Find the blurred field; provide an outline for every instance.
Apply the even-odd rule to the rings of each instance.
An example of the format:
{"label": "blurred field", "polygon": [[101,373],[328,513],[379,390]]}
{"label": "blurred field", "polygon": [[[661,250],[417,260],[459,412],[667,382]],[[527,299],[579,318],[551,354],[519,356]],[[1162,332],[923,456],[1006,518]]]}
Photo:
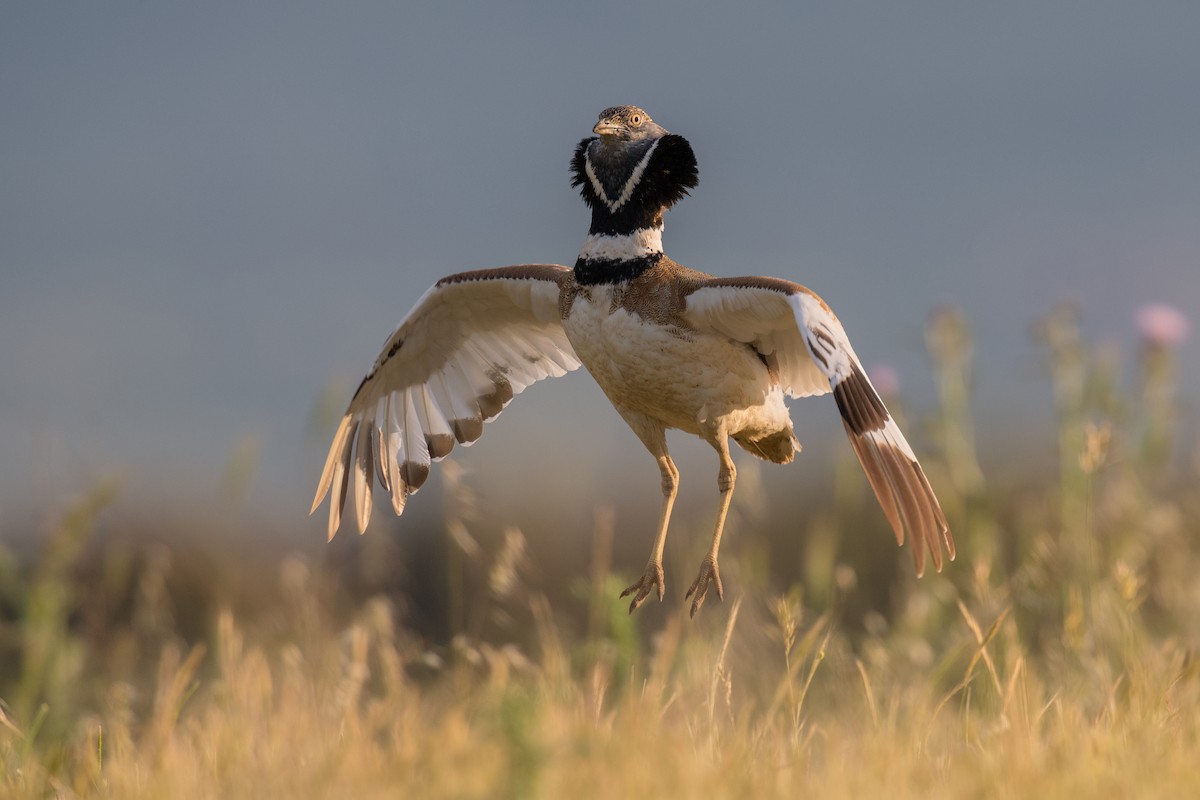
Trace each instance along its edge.
{"label": "blurred field", "polygon": [[[304,550],[283,548],[255,535],[270,524],[246,515],[131,515],[121,507],[119,488],[104,482],[50,519],[34,553],[0,552],[0,797],[792,797],[1200,797],[1200,467],[1194,429],[1175,394],[1178,336],[1144,324],[1140,348],[1128,364],[1081,340],[1073,310],[1064,307],[1035,325],[1058,429],[1037,463],[1010,465],[1004,479],[983,475],[977,460],[970,402],[971,342],[966,322],[951,311],[936,312],[926,331],[940,402],[931,419],[905,420],[955,530],[960,557],[940,575],[912,578],[909,551],[881,545],[890,536],[854,463],[838,461],[833,493],[802,518],[781,519],[754,511],[754,468],[744,459],[735,507],[740,540],[723,551],[726,602],[711,599],[694,622],[679,597],[701,554],[678,551],[668,563],[668,599],[630,616],[616,595],[635,575],[613,572],[613,514],[598,510],[588,552],[558,569],[539,560],[541,541],[495,523],[449,461],[444,517],[436,530],[377,531]],[[638,573],[651,531],[630,536]]]}

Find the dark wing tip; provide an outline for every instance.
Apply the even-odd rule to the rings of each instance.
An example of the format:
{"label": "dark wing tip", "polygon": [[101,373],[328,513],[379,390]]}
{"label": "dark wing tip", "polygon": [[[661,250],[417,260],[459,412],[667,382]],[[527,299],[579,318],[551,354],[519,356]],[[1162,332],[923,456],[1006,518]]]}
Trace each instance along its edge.
{"label": "dark wing tip", "polygon": [[476,417],[462,418],[451,420],[451,427],[453,431],[455,439],[461,444],[468,445],[479,439],[483,431],[483,419],[477,415]]}
{"label": "dark wing tip", "polygon": [[426,434],[426,445],[431,458],[435,460],[443,458],[451,452],[455,443],[455,438],[452,434],[442,433]]}
{"label": "dark wing tip", "polygon": [[882,430],[890,420],[890,415],[882,400],[871,385],[857,362],[851,362],[851,373],[833,386],[833,393],[840,412],[848,427],[854,434],[863,435],[870,431]]}
{"label": "dark wing tip", "polygon": [[426,481],[430,473],[430,466],[425,463],[414,461],[406,461],[400,466],[399,473],[405,487],[405,494],[415,493]]}
{"label": "dark wing tip", "polygon": [[501,375],[493,375],[494,387],[493,391],[477,396],[477,402],[482,416],[485,421],[495,418],[514,397],[514,393],[511,383]]}

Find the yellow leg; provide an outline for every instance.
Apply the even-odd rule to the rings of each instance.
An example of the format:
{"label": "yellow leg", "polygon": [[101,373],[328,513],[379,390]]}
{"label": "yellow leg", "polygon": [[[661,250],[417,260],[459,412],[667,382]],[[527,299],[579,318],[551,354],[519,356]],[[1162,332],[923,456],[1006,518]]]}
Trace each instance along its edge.
{"label": "yellow leg", "polygon": [[644,573],[640,579],[622,592],[621,597],[634,594],[629,610],[630,614],[643,603],[652,589],[656,590],[658,598],[661,602],[665,594],[665,583],[662,561],[669,522],[678,488],[679,472],[664,447],[664,452],[657,459],[662,479],[663,501],[652,551]]}
{"label": "yellow leg", "polygon": [[722,432],[710,441],[717,450],[721,463],[718,478],[718,487],[720,494],[720,503],[710,551],[703,561],[698,575],[684,597],[692,599],[690,614],[693,618],[703,604],[710,582],[715,586],[718,598],[723,600],[723,590],[718,565],[718,552],[736,480],[736,470],[730,455],[726,436]]}
{"label": "yellow leg", "polygon": [[644,572],[640,579],[622,592],[621,597],[634,595],[629,608],[630,614],[641,605],[653,589],[661,602],[665,594],[665,582],[662,562],[669,523],[679,483],[679,472],[668,453],[665,436],[665,429],[660,422],[649,417],[633,412],[622,411],[622,415],[646,447],[655,458],[660,471],[663,500],[651,555]]}

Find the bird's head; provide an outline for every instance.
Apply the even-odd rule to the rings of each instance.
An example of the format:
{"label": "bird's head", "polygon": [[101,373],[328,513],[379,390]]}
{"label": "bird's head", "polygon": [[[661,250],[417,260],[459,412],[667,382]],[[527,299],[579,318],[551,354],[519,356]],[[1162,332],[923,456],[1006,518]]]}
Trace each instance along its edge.
{"label": "bird's head", "polygon": [[668,134],[666,130],[653,121],[646,111],[636,106],[623,105],[608,108],[601,112],[597,122],[593,128],[593,132],[601,137],[601,141],[606,144],[621,144],[658,138]]}
{"label": "bird's head", "polygon": [[610,233],[661,226],[663,212],[688,193],[697,183],[696,158],[686,139],[670,133],[652,120],[645,110],[636,106],[624,105],[607,108],[601,112],[593,128],[594,137],[587,137],[577,145],[571,164],[572,185],[579,187],[584,200],[602,220],[593,220],[593,225]]}

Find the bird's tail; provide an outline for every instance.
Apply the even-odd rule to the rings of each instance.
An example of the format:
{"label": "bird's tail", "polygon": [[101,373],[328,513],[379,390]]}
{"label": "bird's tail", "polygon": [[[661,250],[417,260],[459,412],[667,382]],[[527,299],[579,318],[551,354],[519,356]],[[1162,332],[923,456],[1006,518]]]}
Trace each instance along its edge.
{"label": "bird's tail", "polygon": [[732,437],[737,444],[750,453],[760,458],[778,464],[786,464],[792,462],[796,453],[800,451],[801,447],[790,426],[784,429],[760,438],[753,438],[747,434],[736,434]]}

